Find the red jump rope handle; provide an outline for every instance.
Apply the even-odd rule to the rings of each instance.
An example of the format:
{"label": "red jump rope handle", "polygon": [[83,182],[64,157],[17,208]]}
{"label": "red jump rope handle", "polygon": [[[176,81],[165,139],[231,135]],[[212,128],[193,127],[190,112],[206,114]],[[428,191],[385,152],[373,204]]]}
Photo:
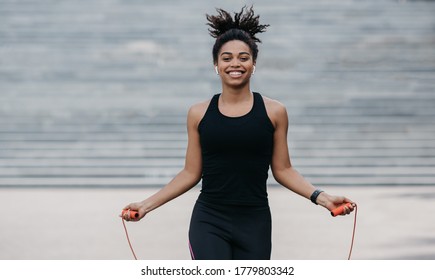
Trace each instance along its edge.
{"label": "red jump rope handle", "polygon": [[129,216],[130,219],[134,219],[139,217],[139,216],[138,212],[133,210],[127,209],[123,210],[122,211],[121,216],[123,225],[128,243],[130,247],[132,253],[136,261],[137,259],[137,257],[135,253],[131,243],[130,240],[125,223],[125,215]]}
{"label": "red jump rope handle", "polygon": [[332,210],[331,213],[332,216],[335,217],[344,213],[345,211],[345,207],[348,207],[348,209],[351,205],[351,203],[346,203]]}
{"label": "red jump rope handle", "polygon": [[130,220],[131,219],[135,219],[139,217],[139,216],[138,212],[133,210],[127,209],[125,210],[122,211],[122,216],[123,218],[125,214],[129,215]]}

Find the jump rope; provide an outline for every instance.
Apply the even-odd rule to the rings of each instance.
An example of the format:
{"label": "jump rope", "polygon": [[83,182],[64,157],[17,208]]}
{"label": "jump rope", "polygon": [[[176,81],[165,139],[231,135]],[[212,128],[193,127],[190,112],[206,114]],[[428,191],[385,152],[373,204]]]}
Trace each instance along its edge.
{"label": "jump rope", "polygon": [[[125,217],[129,217],[130,219],[134,219],[139,217],[139,216],[138,212],[133,210],[127,209],[128,210],[123,210],[121,214],[121,218],[125,232],[128,243],[132,253],[135,260],[138,260],[133,248],[130,240],[125,222]],[[355,233],[356,229],[357,213],[357,208],[358,208],[356,204],[354,204],[354,223],[353,227],[351,243],[348,258],[350,261],[353,248]],[[351,204],[352,203],[346,203],[334,209],[330,212],[333,217],[335,217],[339,215],[342,215]]]}

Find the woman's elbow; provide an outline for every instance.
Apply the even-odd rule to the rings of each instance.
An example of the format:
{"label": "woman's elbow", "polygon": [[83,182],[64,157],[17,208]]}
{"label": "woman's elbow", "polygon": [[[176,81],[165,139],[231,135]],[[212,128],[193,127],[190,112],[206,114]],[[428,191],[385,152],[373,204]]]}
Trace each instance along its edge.
{"label": "woman's elbow", "polygon": [[202,171],[200,170],[196,170],[186,169],[185,167],[184,172],[187,176],[189,179],[189,180],[193,186],[198,184],[200,181],[202,177]]}
{"label": "woman's elbow", "polygon": [[273,168],[271,169],[273,178],[279,183],[282,181],[284,171],[282,170],[284,169]]}
{"label": "woman's elbow", "polygon": [[275,180],[280,183],[280,182],[284,181],[287,177],[291,176],[293,169],[294,168],[290,165],[291,166],[282,166],[276,167],[278,166],[272,166],[271,170],[272,172],[272,174]]}

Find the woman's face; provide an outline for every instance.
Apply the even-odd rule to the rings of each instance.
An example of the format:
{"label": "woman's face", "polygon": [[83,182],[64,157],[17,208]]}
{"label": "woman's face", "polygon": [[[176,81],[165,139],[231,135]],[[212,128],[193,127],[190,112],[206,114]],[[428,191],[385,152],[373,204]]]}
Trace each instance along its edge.
{"label": "woman's face", "polygon": [[252,54],[251,50],[247,44],[242,41],[238,40],[233,40],[224,44],[221,48],[218,55],[218,60],[216,66],[219,74],[223,83],[231,86],[235,86],[239,87],[245,85],[249,82],[251,76],[254,70],[255,64],[253,60]]}

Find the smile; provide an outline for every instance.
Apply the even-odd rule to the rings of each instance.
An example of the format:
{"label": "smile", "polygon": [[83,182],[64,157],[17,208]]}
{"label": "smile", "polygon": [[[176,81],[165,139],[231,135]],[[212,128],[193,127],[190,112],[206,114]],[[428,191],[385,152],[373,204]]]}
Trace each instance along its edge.
{"label": "smile", "polygon": [[230,74],[228,75],[234,78],[237,78],[242,76],[243,72],[239,71],[231,71],[227,73]]}

